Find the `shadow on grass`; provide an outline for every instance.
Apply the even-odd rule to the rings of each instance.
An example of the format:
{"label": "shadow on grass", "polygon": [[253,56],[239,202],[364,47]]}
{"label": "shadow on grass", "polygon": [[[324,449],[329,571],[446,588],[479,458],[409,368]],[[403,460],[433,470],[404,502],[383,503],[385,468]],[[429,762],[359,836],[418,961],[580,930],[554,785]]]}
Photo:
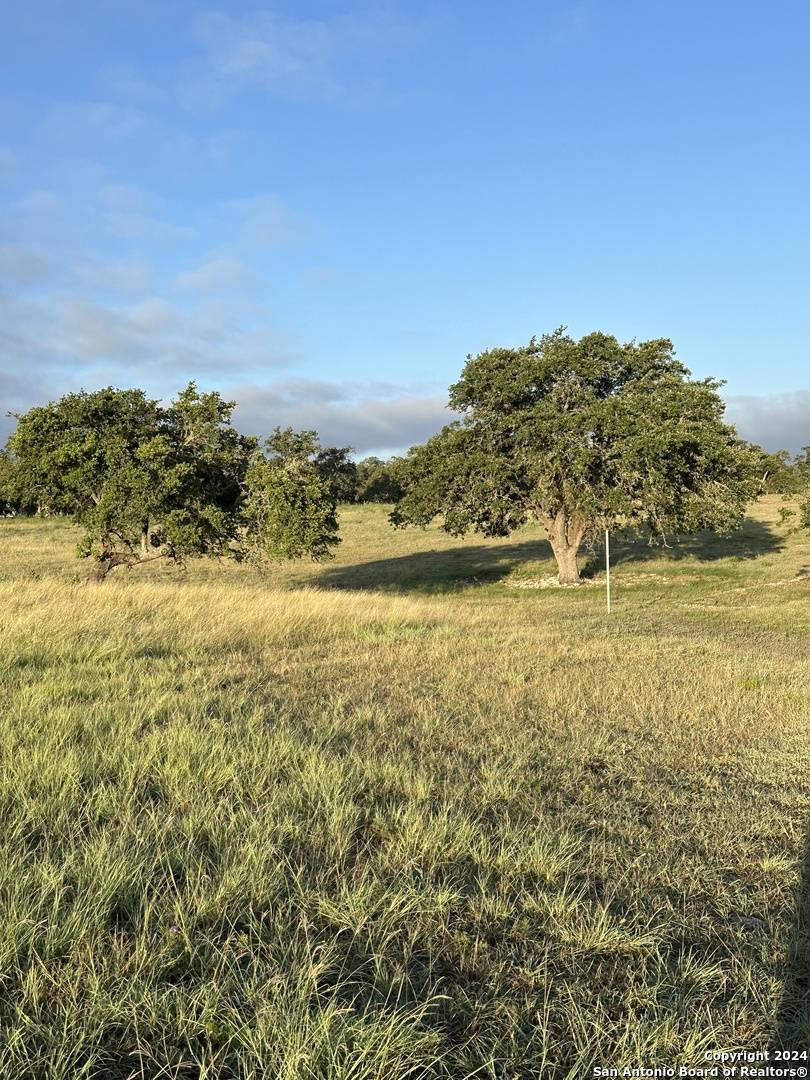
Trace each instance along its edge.
{"label": "shadow on grass", "polygon": [[371,589],[384,591],[437,593],[457,590],[471,584],[496,582],[507,576],[521,564],[552,559],[551,547],[544,539],[496,546],[468,545],[454,549],[430,550],[353,565],[331,567],[321,572],[313,582],[320,588],[353,589]]}
{"label": "shadow on grass", "polygon": [[613,562],[641,561],[664,558],[675,561],[693,558],[699,561],[714,561],[727,558],[752,559],[781,551],[784,547],[784,541],[766,524],[754,519],[746,518],[741,528],[726,536],[703,532],[680,538],[667,538],[668,546],[650,545],[645,541],[624,543],[620,539],[611,545],[611,557]]}
{"label": "shadow on grass", "polygon": [[[645,540],[624,540],[620,534],[611,537],[611,565],[616,565],[661,560],[676,562],[691,559],[701,562],[713,562],[729,558],[751,560],[781,551],[785,547],[784,542],[767,524],[747,517],[740,529],[727,536],[704,532],[684,537],[667,537],[667,547],[659,543],[650,544]],[[582,572],[589,577],[602,567],[604,558],[603,545],[599,545],[595,552],[589,552],[582,562]]]}
{"label": "shadow on grass", "polygon": [[[795,898],[796,914],[787,953],[787,967],[783,992],[776,1020],[773,1047],[779,1050],[806,1051],[810,1044],[810,830],[805,838],[805,849],[800,881]],[[786,1061],[784,1065],[803,1066],[808,1065],[807,1059],[792,1062]]]}
{"label": "shadow on grass", "polygon": [[[466,545],[455,549],[430,550],[357,564],[331,567],[320,572],[313,583],[322,588],[434,593],[451,592],[470,585],[498,582],[526,563],[549,562],[548,573],[553,572],[553,558],[550,544],[542,538],[518,543],[494,545]],[[751,559],[781,550],[784,544],[767,525],[747,518],[742,528],[730,536],[720,537],[705,533],[671,542],[669,547],[650,545],[644,541],[625,541],[618,537],[611,542],[611,560],[613,565],[662,559],[712,561],[733,557]],[[600,571],[603,565],[603,552],[600,545],[594,551],[581,551],[580,566],[583,576],[589,577]]]}

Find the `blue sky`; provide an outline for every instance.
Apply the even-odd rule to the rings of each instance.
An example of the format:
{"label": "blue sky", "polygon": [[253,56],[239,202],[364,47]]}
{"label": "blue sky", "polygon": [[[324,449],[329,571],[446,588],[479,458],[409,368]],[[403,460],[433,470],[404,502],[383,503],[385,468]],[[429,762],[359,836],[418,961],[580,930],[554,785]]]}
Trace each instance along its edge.
{"label": "blue sky", "polygon": [[576,335],[600,328],[623,339],[669,336],[694,374],[723,377],[730,416],[748,438],[793,449],[810,442],[810,198],[810,70],[806,61],[810,8],[805,2],[606,0],[479,3],[227,3],[217,8],[181,0],[32,1],[0,8],[0,391],[5,414],[80,387],[137,385],[163,397],[193,378],[238,399],[240,427],[262,433],[279,423],[319,429],[325,441],[385,453],[421,440],[448,418],[443,401],[467,354],[492,345],[517,344],[563,323]]}

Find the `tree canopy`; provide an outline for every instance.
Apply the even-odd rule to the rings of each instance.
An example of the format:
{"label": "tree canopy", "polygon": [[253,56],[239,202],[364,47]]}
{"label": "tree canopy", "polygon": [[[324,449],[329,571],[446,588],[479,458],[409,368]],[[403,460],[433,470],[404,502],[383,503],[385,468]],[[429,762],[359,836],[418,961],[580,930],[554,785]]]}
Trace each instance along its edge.
{"label": "tree canopy", "polygon": [[506,536],[532,517],[545,526],[563,584],[578,582],[577,552],[583,542],[615,526],[638,529],[652,536],[701,530],[729,531],[740,523],[747,503],[756,491],[756,456],[723,419],[724,405],[717,392],[721,383],[714,379],[693,380],[667,338],[622,344],[613,336],[595,332],[575,341],[562,328],[518,348],[495,348],[468,358],[458,382],[450,388],[450,406],[462,416],[425,444],[411,449],[398,477],[405,490],[391,517],[395,525],[425,525],[439,516],[444,529],[459,536],[472,529],[489,536]]}
{"label": "tree canopy", "polygon": [[323,451],[314,431],[295,432],[290,428],[277,428],[265,443],[267,455],[255,454],[247,471],[244,517],[248,550],[256,557],[291,559],[307,555],[317,560],[326,559],[339,541],[336,511],[336,492],[331,475],[322,471]]}
{"label": "tree canopy", "polygon": [[350,456],[353,451],[353,447],[329,447],[317,449],[313,457],[313,463],[319,474],[327,481],[337,503],[351,503],[355,501],[357,485],[357,466]]}
{"label": "tree canopy", "polygon": [[19,513],[28,513],[35,512],[37,508],[36,499],[33,492],[29,490],[24,477],[11,454],[5,450],[0,452],[0,516],[7,516]]}
{"label": "tree canopy", "polygon": [[0,481],[20,499],[52,512],[69,514],[84,530],[78,553],[93,559],[95,576],[102,580],[112,569],[166,558],[181,564],[190,556],[243,556],[262,552],[279,557],[324,556],[337,541],[333,492],[310,459],[321,450],[313,433],[277,432],[268,443],[269,457],[262,455],[256,438],[240,435],[230,423],[234,406],[216,392],[200,393],[191,382],[167,408],[138,390],[105,389],[71,394],[21,415],[0,466]]}
{"label": "tree canopy", "polygon": [[22,415],[8,443],[12,456],[41,507],[71,515],[84,531],[79,553],[94,558],[97,575],[102,578],[114,567],[165,558],[180,562],[192,555],[224,554],[229,543],[237,539],[242,481],[256,441],[234,432],[230,422],[234,403],[223,401],[218,393],[200,394],[192,382],[167,409],[138,390],[112,389],[75,393]]}

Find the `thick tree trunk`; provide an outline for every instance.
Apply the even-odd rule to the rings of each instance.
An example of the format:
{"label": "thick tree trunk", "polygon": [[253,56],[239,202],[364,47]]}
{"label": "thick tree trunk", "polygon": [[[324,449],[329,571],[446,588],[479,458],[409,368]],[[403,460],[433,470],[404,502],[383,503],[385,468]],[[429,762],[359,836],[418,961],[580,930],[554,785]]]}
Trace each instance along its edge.
{"label": "thick tree trunk", "polygon": [[577,560],[577,555],[585,530],[584,523],[561,510],[554,515],[538,515],[546,529],[558,569],[558,580],[561,585],[575,585],[581,582]]}
{"label": "thick tree trunk", "polygon": [[568,544],[562,547],[556,547],[552,543],[552,549],[554,553],[558,568],[558,580],[561,585],[575,585],[581,582],[577,560],[577,552],[578,548]]}
{"label": "thick tree trunk", "polygon": [[140,545],[141,559],[146,559],[149,553],[149,529],[148,522],[144,522],[140,540]]}

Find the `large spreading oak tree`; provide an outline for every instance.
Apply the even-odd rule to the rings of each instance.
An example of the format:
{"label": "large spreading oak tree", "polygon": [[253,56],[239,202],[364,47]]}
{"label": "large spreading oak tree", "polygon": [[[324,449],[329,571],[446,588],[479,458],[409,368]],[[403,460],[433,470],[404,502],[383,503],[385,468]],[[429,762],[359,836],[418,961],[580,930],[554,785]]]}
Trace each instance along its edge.
{"label": "large spreading oak tree", "polygon": [[692,380],[667,339],[622,344],[613,336],[595,332],[576,341],[561,328],[519,348],[494,348],[468,359],[459,379],[450,389],[449,405],[462,417],[410,452],[398,476],[405,492],[391,515],[394,525],[426,525],[439,516],[443,529],[458,536],[473,530],[488,536],[506,536],[533,517],[544,526],[556,561],[561,585],[580,581],[577,557],[582,543],[618,526],[657,536],[702,530],[729,531],[741,524],[747,502],[756,494],[758,458],[723,419],[724,405],[717,392],[721,383],[713,379]]}

